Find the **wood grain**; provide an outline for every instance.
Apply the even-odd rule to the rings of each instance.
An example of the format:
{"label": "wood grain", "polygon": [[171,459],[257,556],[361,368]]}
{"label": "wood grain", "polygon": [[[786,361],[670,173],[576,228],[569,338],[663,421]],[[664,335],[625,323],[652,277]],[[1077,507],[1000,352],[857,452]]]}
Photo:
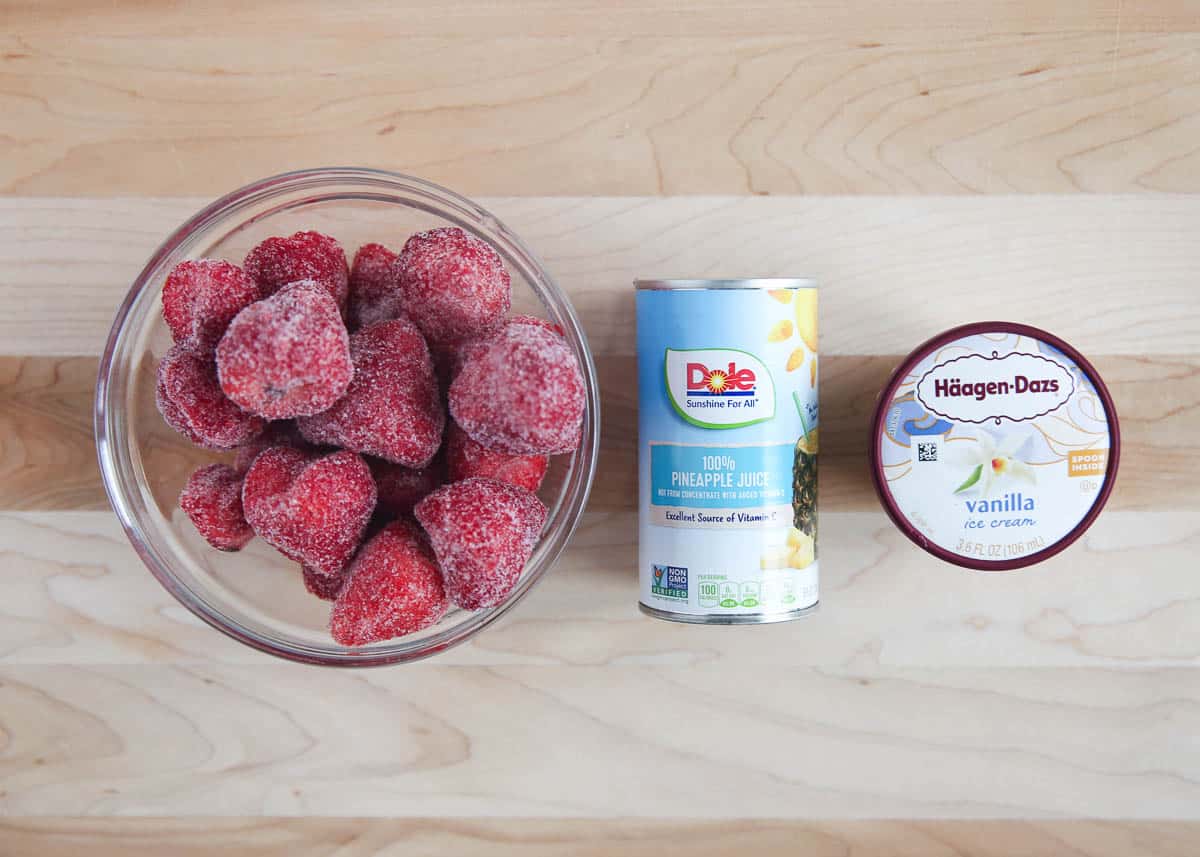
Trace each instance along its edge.
{"label": "wood grain", "polygon": [[[478,855],[796,853],[869,857],[1185,857],[1200,853],[1200,519],[1200,447],[1191,426],[1200,410],[1200,199],[1200,145],[1200,7],[1191,0],[840,0],[677,3],[673,0],[237,2],[150,4],[104,0],[0,1],[0,854]],[[605,406],[601,473],[580,528],[555,570],[520,606],[479,636],[433,661],[381,672],[315,671],[253,652],[198,622],[145,571],[104,502],[91,449],[91,385],[115,307],[158,242],[206,201],[256,177],[336,161],[412,172],[479,198],[541,255],[580,313],[598,361]],[[822,610],[803,622],[721,630],[651,621],[635,610],[633,278],[811,274],[822,284]],[[974,575],[928,558],[885,521],[864,478],[865,418],[890,367],[922,339],[949,326],[992,316],[1050,328],[1094,359],[1114,392],[1124,429],[1123,469],[1110,507],[1073,548],[1028,572]],[[397,222],[334,214],[309,223],[353,242],[402,239]],[[148,455],[155,472],[177,481],[202,457],[165,432]],[[325,615],[294,578],[264,565],[260,582],[282,605],[301,600],[316,629]]]}
{"label": "wood grain", "polygon": [[800,5],[786,0],[756,0],[752,4],[696,3],[684,9],[670,0],[563,0],[527,0],[503,6],[482,0],[457,0],[432,6],[420,0],[395,0],[396,15],[383,14],[370,0],[347,0],[336,7],[317,3],[264,0],[250,8],[233,0],[212,0],[201,15],[185,6],[164,8],[149,16],[137,5],[90,0],[6,0],[0,7],[19,31],[41,34],[105,34],[124,37],[211,34],[213,23],[242,24],[256,34],[264,28],[286,40],[304,36],[361,41],[373,34],[475,38],[497,35],[533,36],[608,35],[612,36],[771,35],[792,31],[854,34],[869,31],[939,32],[982,30],[1033,34],[1049,32],[1200,32],[1200,14],[1188,0],[1145,0],[1127,9],[1114,0],[1081,0],[1032,6],[1023,0],[919,0],[912,2],[853,0],[818,0]]}
{"label": "wood grain", "polygon": [[801,853],[814,857],[1060,857],[1065,853],[1079,857],[1191,857],[1200,846],[1200,825],[1191,822],[1075,821],[790,821],[786,820],[722,821],[622,819],[618,821],[505,819],[251,818],[142,819],[61,817],[0,819],[0,839],[10,857],[110,857],[158,857],[163,854],[193,857],[217,851],[242,857],[440,857],[449,853],[463,857],[547,857],[569,853],[578,857],[600,857],[617,853],[631,857],[720,857],[734,852],[776,857]]}
{"label": "wood grain", "polygon": [[[863,198],[481,199],[532,246],[571,298],[585,325],[593,350],[600,355],[634,353],[632,280],[641,277],[813,275],[821,285],[822,355],[904,355],[924,339],[955,324],[1000,317],[1046,327],[1090,355],[1194,355],[1200,348],[1200,311],[1194,272],[1200,269],[1200,198],[1141,195],[1113,197]],[[0,353],[15,355],[93,355],[101,352],[116,308],[149,255],[173,228],[202,206],[200,199],[0,199]],[[365,221],[330,219],[328,229],[351,245],[366,238],[395,241],[378,214]]]}
{"label": "wood grain", "polygon": [[1071,816],[1196,820],[1200,799],[1200,746],[1178,738],[1200,730],[1200,689],[1193,670],[930,670],[791,668],[714,664],[679,667],[422,666],[364,673],[323,672],[317,694],[312,671],[291,664],[255,666],[6,666],[0,669],[0,723],[7,738],[0,769],[6,815],[277,815],[595,818],[1050,818]]}
{"label": "wood grain", "polygon": [[[1004,575],[971,574],[931,558],[905,540],[880,513],[825,513],[821,519],[822,610],[810,619],[767,627],[728,629],[678,625],[647,619],[636,610],[636,514],[588,513],[566,553],[549,577],[512,613],[467,644],[439,656],[440,665],[580,665],[618,668],[629,665],[756,667],[973,669],[982,677],[992,668],[1104,667],[1113,669],[1200,666],[1200,579],[1193,559],[1200,546],[1200,523],[1193,512],[1106,512],[1075,547],[1028,572]],[[19,665],[194,664],[267,664],[271,660],[204,627],[157,584],[135,555],[109,513],[56,512],[0,514],[0,663]],[[296,601],[315,608],[305,614],[317,629],[325,619],[288,569],[281,569],[273,596],[279,613]],[[1180,682],[1200,687],[1194,673],[1180,673]]]}
{"label": "wood grain", "polygon": [[[1200,17],[1186,0],[1125,4],[1112,0],[1077,0],[1044,10],[1016,0],[912,3],[710,4],[686,14],[666,3],[455,4],[439,13],[359,2],[332,10],[314,0],[300,4],[276,2],[156,8],[152,16],[136,3],[5,4],[0,101],[0,188],[9,193],[67,195],[219,193],[258,177],[335,160],[415,173],[472,194],[579,195],[856,193],[861,194],[1180,191],[1200,189],[1196,135],[1200,122]],[[132,48],[153,42],[153,54]]]}
{"label": "wood grain", "polygon": [[[108,509],[93,450],[92,414],[96,361],[91,358],[0,358],[0,493],[0,509]],[[1193,427],[1200,410],[1200,356],[1094,357],[1096,366],[1110,386],[1121,420],[1124,447],[1121,475],[1109,508],[1136,509],[1167,505],[1177,508],[1200,509],[1200,446]],[[832,356],[821,361],[822,406],[821,505],[827,511],[873,511],[879,508],[867,468],[868,428],[875,400],[901,356]],[[637,420],[636,361],[632,357],[613,355],[598,359],[603,404],[602,457],[589,508],[594,511],[628,510],[637,494]],[[214,459],[211,454],[195,449],[181,437],[163,429],[147,447],[147,468],[180,489],[192,469]]]}

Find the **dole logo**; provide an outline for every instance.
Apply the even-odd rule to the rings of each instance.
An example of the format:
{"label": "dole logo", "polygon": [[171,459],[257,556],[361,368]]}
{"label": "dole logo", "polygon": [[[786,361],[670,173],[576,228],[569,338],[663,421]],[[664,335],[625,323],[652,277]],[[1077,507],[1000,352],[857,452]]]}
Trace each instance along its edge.
{"label": "dole logo", "polygon": [[752,396],[756,383],[756,375],[753,370],[746,368],[739,369],[735,361],[730,361],[725,369],[717,368],[711,369],[701,362],[687,362],[687,396],[716,396],[720,395],[739,396]]}
{"label": "dole logo", "polygon": [[775,416],[776,398],[773,380],[766,366],[753,354],[735,349],[715,348],[696,349],[666,349],[664,361],[664,371],[667,396],[677,414],[688,423],[704,428],[721,429],[741,427],[771,419]]}

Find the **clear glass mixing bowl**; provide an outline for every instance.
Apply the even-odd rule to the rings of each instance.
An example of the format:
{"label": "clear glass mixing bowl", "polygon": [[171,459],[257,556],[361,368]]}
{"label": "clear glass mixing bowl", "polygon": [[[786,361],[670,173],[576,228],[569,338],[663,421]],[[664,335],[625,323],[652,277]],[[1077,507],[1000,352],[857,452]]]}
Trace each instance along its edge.
{"label": "clear glass mixing bowl", "polygon": [[[392,665],[430,656],[466,640],[508,611],[542,579],[565,547],[582,514],[594,476],[599,442],[599,399],[595,367],[582,328],[568,298],[524,244],[497,218],[470,200],[428,182],[398,174],[364,168],[324,168],[287,173],[257,181],[211,203],[174,231],[150,258],[118,309],[99,369],[95,403],[95,437],[103,480],[110,500],[132,544],[149,570],[182,604],[207,623],[247,645],[286,659],[329,666]],[[415,635],[352,649],[334,643],[327,630],[329,604],[305,592],[298,566],[258,539],[238,553],[222,553],[207,546],[177,505],[178,495],[194,466],[232,457],[197,449],[165,425],[154,404],[155,367],[172,342],[160,312],[160,290],[167,273],[181,260],[208,257],[240,262],[248,250],[266,237],[314,228],[340,239],[349,257],[362,244],[374,240],[397,249],[413,231],[455,224],[491,244],[503,257],[513,278],[513,311],[546,316],[561,325],[583,371],[587,395],[582,444],[574,455],[555,457],[541,494],[550,511],[542,536],[516,587],[500,606],[473,612],[453,610],[437,625]]]}

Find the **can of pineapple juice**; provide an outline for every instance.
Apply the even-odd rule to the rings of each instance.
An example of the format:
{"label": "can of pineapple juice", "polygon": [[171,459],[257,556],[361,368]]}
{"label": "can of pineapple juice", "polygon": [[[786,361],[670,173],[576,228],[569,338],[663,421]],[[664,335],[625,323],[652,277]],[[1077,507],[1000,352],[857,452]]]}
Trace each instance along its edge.
{"label": "can of pineapple juice", "polygon": [[640,280],[636,282],[639,401],[639,547],[640,609],[657,618],[704,624],[747,624],[789,620],[813,611],[819,601],[816,500],[818,417],[817,382],[817,290],[809,279],[748,279],[744,280]]}

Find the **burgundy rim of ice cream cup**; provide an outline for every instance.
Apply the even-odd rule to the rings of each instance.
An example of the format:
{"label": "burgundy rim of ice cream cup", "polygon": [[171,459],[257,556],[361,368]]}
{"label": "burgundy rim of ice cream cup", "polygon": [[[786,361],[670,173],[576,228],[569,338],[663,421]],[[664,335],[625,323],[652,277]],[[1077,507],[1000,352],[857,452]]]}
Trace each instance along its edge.
{"label": "burgundy rim of ice cream cup", "polygon": [[[1114,486],[1120,455],[1120,433],[1118,416],[1110,394],[1102,379],[1090,362],[1065,341],[1039,328],[1012,322],[995,321],[971,323],[949,329],[927,340],[912,351],[894,371],[879,396],[872,420],[869,452],[872,479],[879,499],[890,519],[904,535],[927,552],[951,564],[980,571],[1007,571],[1026,567],[1050,558],[1070,546],[1090,527],[1105,505]],[[992,561],[974,559],[956,554],[929,541],[902,513],[887,486],[879,454],[879,444],[888,408],[901,382],[929,352],[961,338],[991,332],[1011,333],[1036,339],[1051,345],[1072,360],[1092,383],[1101,401],[1108,419],[1110,441],[1104,483],[1092,506],[1075,527],[1057,541],[1037,552],[1020,558]]]}

